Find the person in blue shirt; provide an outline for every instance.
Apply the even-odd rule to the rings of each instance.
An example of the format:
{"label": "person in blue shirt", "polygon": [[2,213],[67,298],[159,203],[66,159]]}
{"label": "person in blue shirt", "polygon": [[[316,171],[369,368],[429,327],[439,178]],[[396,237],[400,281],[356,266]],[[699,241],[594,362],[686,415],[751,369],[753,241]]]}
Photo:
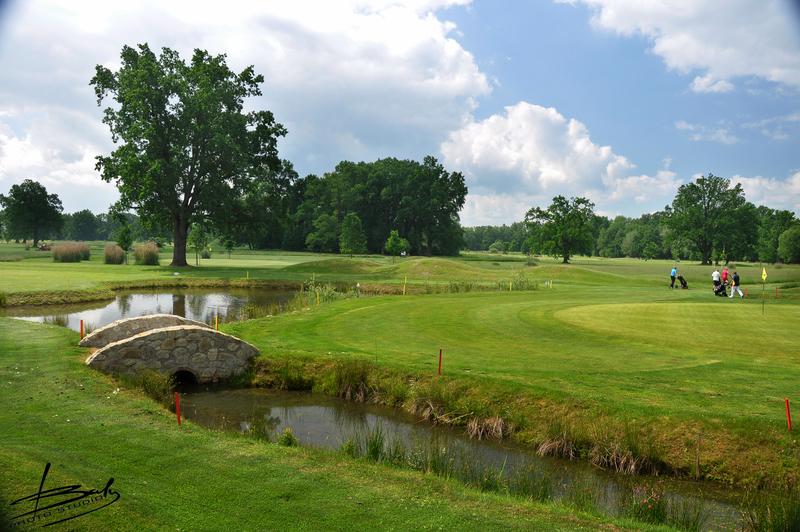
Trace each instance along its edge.
{"label": "person in blue shirt", "polygon": [[670,288],[672,289],[674,288],[678,270],[674,265],[673,267],[670,274],[671,281]]}

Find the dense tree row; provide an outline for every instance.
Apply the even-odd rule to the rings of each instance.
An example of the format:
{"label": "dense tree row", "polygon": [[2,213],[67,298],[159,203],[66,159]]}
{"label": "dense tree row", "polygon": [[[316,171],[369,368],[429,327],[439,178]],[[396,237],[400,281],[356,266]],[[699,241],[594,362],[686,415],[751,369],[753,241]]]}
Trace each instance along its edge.
{"label": "dense tree row", "polygon": [[582,198],[567,199],[557,195],[548,209],[534,208],[527,215],[525,224],[495,227],[489,226],[464,229],[468,249],[523,251],[557,256],[567,261],[570,255],[581,253],[607,257],[670,258],[696,260],[706,264],[715,261],[745,260],[767,262],[797,262],[800,253],[795,244],[800,228],[800,223],[792,212],[754,205],[747,201],[739,183],[733,186],[728,180],[710,174],[680,187],[672,204],[661,211],[632,218],[617,216],[613,220],[594,214],[588,201]]}

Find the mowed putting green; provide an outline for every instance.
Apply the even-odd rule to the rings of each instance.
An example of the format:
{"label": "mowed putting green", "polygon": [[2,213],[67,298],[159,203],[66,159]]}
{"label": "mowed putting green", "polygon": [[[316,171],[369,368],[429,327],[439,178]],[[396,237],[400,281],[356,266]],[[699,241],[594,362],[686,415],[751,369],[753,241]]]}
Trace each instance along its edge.
{"label": "mowed putting green", "polygon": [[266,354],[360,356],[397,368],[424,373],[435,372],[439,348],[443,348],[445,373],[450,376],[477,377],[548,397],[589,400],[609,411],[637,416],[670,416],[686,420],[717,419],[742,427],[765,423],[779,426],[783,421],[783,397],[796,394],[797,376],[800,369],[800,306],[769,302],[764,317],[758,301],[715,298],[707,291],[674,291],[646,288],[580,288],[566,287],[514,293],[481,293],[347,300],[299,314],[249,322],[236,326],[237,333],[258,344]]}

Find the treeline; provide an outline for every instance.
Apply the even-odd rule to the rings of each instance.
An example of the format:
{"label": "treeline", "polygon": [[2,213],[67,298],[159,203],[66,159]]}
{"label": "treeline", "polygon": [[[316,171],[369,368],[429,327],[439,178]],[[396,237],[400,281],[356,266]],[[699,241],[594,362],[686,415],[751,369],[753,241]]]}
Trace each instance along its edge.
{"label": "treeline", "polygon": [[[456,255],[462,249],[463,239],[458,217],[468,190],[459,172],[449,172],[433,157],[426,157],[422,162],[389,158],[368,162],[341,162],[329,173],[299,177],[290,162],[283,160],[278,170],[259,180],[242,195],[233,199],[227,209],[212,219],[197,219],[190,228],[204,240],[216,237],[228,247],[245,245],[252,249],[307,250],[321,252],[364,253],[399,253],[404,251],[417,255]],[[27,180],[20,185],[13,185],[7,196],[0,196],[5,212],[0,213],[0,230],[4,239],[33,240],[35,245],[42,239],[87,240],[114,240],[122,225],[127,225],[134,240],[160,239],[171,232],[141,223],[142,219],[130,213],[96,215],[88,210],[63,215],[59,197],[48,193],[41,184]]]}
{"label": "treeline", "polygon": [[0,195],[0,239],[7,241],[30,242],[36,247],[41,240],[72,240],[81,241],[104,240],[116,240],[123,225],[132,239],[140,241],[153,240],[162,242],[168,239],[169,231],[148,226],[136,214],[111,212],[96,214],[87,209],[72,213],[63,213],[63,207],[57,195],[48,193],[41,184],[31,180],[25,180],[21,184],[12,186],[7,195]]}
{"label": "treeline", "polygon": [[[648,259],[671,259],[694,260],[702,262],[739,260],[767,262],[800,262],[800,223],[792,212],[754,205],[746,200],[739,184],[732,186],[728,180],[710,174],[680,187],[672,204],[661,211],[636,217],[618,216],[612,219],[588,211],[576,217],[577,210],[569,206],[565,198],[557,197],[547,211],[532,209],[524,221],[509,225],[469,227],[464,229],[465,249],[497,252],[518,252],[564,256],[565,235],[571,235],[567,254],[582,254],[607,257],[626,257]],[[564,227],[554,236],[543,228],[551,229],[560,225]]]}
{"label": "treeline", "polygon": [[[427,255],[456,255],[462,247],[462,232],[459,223],[459,211],[463,207],[467,190],[463,176],[456,172],[447,172],[434,157],[427,157],[421,162],[392,158],[356,163],[345,161],[338,164],[335,170],[320,177],[312,175],[300,178],[288,162],[284,161],[281,170],[244,195],[235,204],[229,222],[221,230],[225,237],[250,247],[327,252],[383,253],[392,230],[407,240],[410,254]],[[352,249],[342,250],[342,242],[354,239],[365,244]]]}

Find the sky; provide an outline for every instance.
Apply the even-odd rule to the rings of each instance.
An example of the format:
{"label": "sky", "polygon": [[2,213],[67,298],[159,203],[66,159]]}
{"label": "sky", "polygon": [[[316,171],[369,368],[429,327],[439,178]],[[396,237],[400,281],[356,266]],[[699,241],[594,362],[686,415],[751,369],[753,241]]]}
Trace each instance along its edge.
{"label": "sky", "polygon": [[301,175],[330,172],[340,160],[369,161],[384,157],[420,159],[434,154],[449,171],[462,171],[470,191],[460,217],[464,226],[510,223],[522,219],[531,206],[546,206],[556,194],[589,196],[599,214],[635,216],[665,208],[680,185],[709,172],[741,183],[750,202],[800,212],[800,1],[784,0],[381,0],[219,2],[4,1],[0,0],[0,193],[30,177],[60,196],[66,213],[86,208],[103,213],[117,198],[115,185],[100,180],[94,158],[115,149],[89,82],[98,63],[116,70],[122,46],[148,42],[152,48],[171,47],[187,59],[196,47],[224,55],[234,71],[253,65],[265,78],[262,96],[249,103],[252,108],[270,109],[290,133],[279,143],[281,157],[291,160]]}

